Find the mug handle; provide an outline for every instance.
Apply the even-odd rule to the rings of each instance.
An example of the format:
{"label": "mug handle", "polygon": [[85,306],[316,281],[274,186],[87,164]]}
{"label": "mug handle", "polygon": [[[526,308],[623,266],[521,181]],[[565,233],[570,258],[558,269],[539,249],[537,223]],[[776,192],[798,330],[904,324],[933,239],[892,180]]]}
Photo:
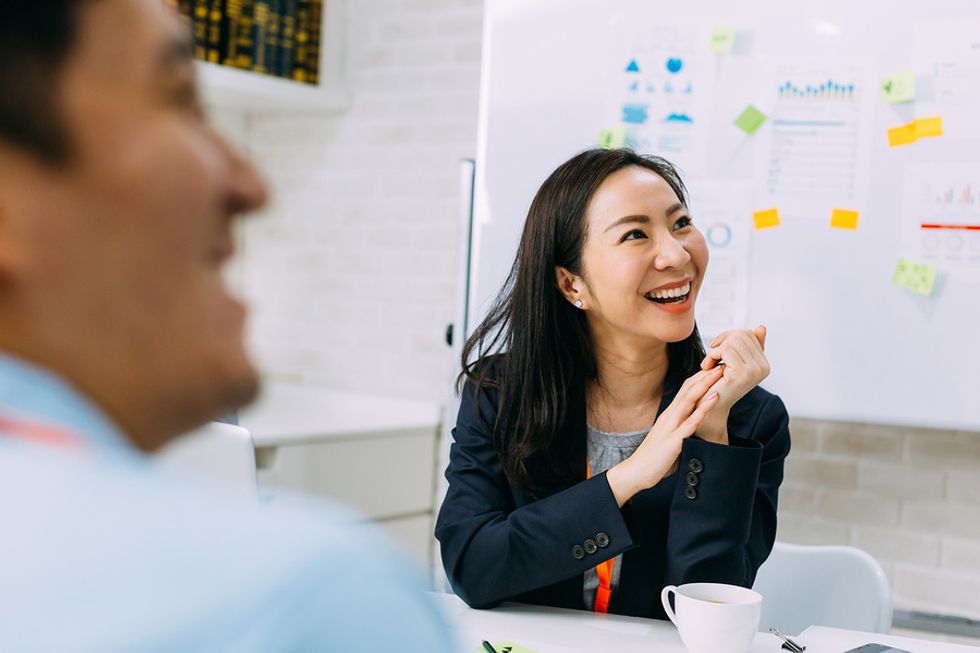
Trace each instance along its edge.
{"label": "mug handle", "polygon": [[669,601],[669,595],[672,591],[676,595],[677,586],[673,585],[669,585],[664,587],[661,594],[661,598],[664,609],[667,615],[673,624],[677,626],[676,616],[673,609],[671,609]]}

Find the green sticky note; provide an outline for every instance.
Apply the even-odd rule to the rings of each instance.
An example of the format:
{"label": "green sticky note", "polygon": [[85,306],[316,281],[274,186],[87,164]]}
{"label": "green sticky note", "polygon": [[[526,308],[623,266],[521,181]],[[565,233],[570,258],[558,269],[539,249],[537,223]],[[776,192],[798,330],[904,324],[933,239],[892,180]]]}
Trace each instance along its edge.
{"label": "green sticky note", "polygon": [[914,262],[900,257],[892,279],[892,283],[907,290],[925,296],[930,296],[934,288],[936,277],[936,268],[927,264]]}
{"label": "green sticky note", "polygon": [[914,72],[909,71],[882,77],[880,87],[880,93],[881,101],[888,104],[894,104],[911,102],[915,100],[916,96],[916,78]]}
{"label": "green sticky note", "polygon": [[625,147],[626,139],[626,129],[625,125],[619,125],[609,129],[604,129],[600,130],[598,146],[603,149],[616,149]]}
{"label": "green sticky note", "polygon": [[727,54],[733,51],[737,33],[734,27],[715,27],[712,31],[709,46],[712,53],[719,54]]}
{"label": "green sticky note", "polygon": [[750,136],[754,134],[763,124],[767,120],[767,116],[752,105],[748,105],[736,119],[734,125]]}
{"label": "green sticky note", "polygon": [[[492,647],[499,653],[537,653],[533,650],[513,642],[507,641],[497,643],[491,642]],[[474,649],[479,653],[487,653],[486,649],[481,645]]]}

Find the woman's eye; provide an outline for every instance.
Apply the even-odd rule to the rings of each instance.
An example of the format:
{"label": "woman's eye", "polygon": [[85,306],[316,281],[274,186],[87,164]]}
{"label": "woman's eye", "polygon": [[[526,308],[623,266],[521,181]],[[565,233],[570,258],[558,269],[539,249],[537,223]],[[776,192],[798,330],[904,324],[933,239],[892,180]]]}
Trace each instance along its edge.
{"label": "woman's eye", "polygon": [[634,229],[625,234],[620,242],[624,242],[630,240],[634,240],[642,238],[646,238],[646,234],[642,230]]}
{"label": "woman's eye", "polygon": [[683,229],[692,225],[692,219],[688,216],[683,216],[676,221],[673,228],[675,231]]}

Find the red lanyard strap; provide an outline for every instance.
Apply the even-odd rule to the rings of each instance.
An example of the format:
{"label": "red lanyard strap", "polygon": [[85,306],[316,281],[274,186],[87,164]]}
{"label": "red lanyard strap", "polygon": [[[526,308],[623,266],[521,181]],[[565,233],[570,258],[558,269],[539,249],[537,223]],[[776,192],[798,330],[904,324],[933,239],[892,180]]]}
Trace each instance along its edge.
{"label": "red lanyard strap", "polygon": [[12,419],[6,416],[0,415],[0,437],[7,437],[42,445],[60,448],[75,448],[81,444],[80,439],[67,431],[44,424]]}

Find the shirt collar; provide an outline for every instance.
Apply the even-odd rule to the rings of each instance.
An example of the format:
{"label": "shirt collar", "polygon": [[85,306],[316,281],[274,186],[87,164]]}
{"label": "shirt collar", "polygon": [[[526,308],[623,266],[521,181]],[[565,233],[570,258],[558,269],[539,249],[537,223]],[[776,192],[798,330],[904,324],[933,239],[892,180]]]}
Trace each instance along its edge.
{"label": "shirt collar", "polygon": [[77,437],[98,448],[123,452],[136,453],[134,448],[107,415],[64,380],[50,371],[0,352],[0,411],[8,413],[10,417],[39,422],[64,429]]}

